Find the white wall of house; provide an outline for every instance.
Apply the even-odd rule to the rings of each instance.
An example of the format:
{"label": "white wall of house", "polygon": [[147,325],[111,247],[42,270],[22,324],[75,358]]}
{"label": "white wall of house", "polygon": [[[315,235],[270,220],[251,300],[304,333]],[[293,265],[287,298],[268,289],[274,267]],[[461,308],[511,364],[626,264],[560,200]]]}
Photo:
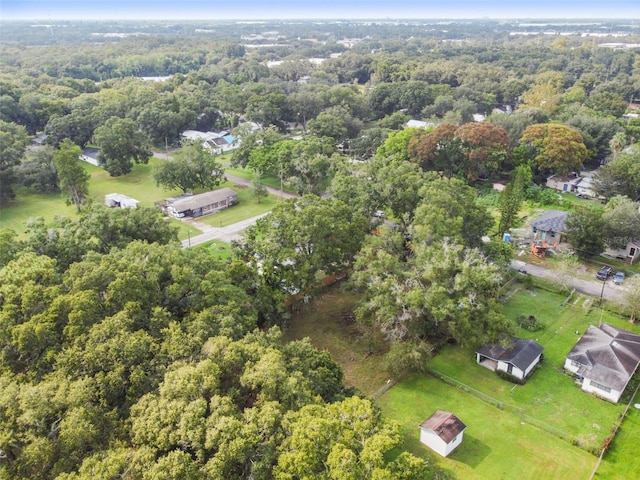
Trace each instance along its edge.
{"label": "white wall of house", "polygon": [[80,160],[84,161],[98,167],[100,166],[99,162],[97,158],[90,157],[86,155],[80,155]]}
{"label": "white wall of house", "polygon": [[622,392],[600,385],[596,382],[590,379],[585,378],[582,383],[582,390],[586,392],[595,394],[599,397],[606,399],[614,403],[618,402],[622,393]]}
{"label": "white wall of house", "polygon": [[[501,361],[498,361],[497,370],[499,370],[510,374],[522,380],[525,376],[525,372],[513,365],[509,363]],[[511,365],[512,370],[510,371],[508,370]]]}
{"label": "white wall of house", "polygon": [[[622,393],[618,391],[599,384],[588,378],[583,378],[581,387],[583,391],[594,394],[600,397],[608,400],[614,403],[617,403]],[[576,375],[581,365],[569,359],[565,359],[564,368]]]}
{"label": "white wall of house", "polygon": [[567,358],[565,361],[564,366],[565,370],[569,371],[575,374],[577,374],[578,370],[579,369],[581,365],[573,362],[573,361]]}
{"label": "white wall of house", "polygon": [[529,375],[535,367],[540,361],[541,357],[541,355],[539,355],[535,360],[535,361],[530,364],[528,368],[524,371],[524,376],[523,378]]}
{"label": "white wall of house", "polygon": [[448,444],[443,441],[432,429],[421,428],[420,437],[421,442],[442,456],[447,456],[458,446],[462,443],[463,436],[464,432],[462,432]]}

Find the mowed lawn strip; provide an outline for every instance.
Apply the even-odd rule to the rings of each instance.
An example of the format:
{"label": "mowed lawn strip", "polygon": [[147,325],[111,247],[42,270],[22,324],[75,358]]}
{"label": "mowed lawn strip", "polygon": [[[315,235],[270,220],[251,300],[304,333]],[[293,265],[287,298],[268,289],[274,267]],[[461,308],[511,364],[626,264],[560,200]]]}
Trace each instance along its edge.
{"label": "mowed lawn strip", "polygon": [[288,327],[284,330],[283,341],[289,341],[309,337],[316,348],[328,351],[336,363],[340,364],[345,376],[345,385],[357,388],[367,395],[372,395],[383,386],[390,377],[381,364],[381,360],[384,351],[379,344],[372,345],[359,333],[350,316],[359,297],[351,292],[342,293],[339,284],[329,288],[326,294],[319,298],[311,301],[300,314],[296,314],[291,320]]}
{"label": "mowed lawn strip", "polygon": [[[629,410],[620,429],[619,429],[613,442],[599,467],[595,478],[601,480],[624,480],[640,478],[640,455],[638,455],[638,440],[640,436],[640,410],[632,406]],[[640,395],[637,395],[633,404],[640,402]]]}
{"label": "mowed lawn strip", "polygon": [[[424,375],[412,375],[385,393],[377,402],[381,407],[385,416],[399,422],[405,441],[405,448],[415,454],[427,459],[461,479],[516,479],[520,480],[557,479],[586,479],[596,464],[596,457],[562,440],[520,420],[517,416],[501,410],[437,379]],[[467,425],[462,444],[447,458],[440,457],[419,442],[419,425],[437,409],[452,412]]]}

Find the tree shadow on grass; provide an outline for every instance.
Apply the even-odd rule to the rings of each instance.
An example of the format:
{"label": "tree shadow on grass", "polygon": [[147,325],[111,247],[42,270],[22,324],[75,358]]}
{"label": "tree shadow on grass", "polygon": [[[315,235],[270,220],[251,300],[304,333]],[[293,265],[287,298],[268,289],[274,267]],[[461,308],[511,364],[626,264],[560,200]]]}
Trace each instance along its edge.
{"label": "tree shadow on grass", "polygon": [[491,449],[488,445],[477,438],[469,435],[465,431],[462,443],[449,457],[451,459],[465,464],[474,469],[490,454]]}

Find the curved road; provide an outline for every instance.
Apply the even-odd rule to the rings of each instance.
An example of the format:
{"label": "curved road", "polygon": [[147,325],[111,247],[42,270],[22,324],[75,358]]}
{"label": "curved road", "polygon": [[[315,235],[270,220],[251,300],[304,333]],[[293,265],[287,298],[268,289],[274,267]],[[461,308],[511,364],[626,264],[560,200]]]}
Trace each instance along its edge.
{"label": "curved road", "polygon": [[[580,292],[595,297],[616,301],[621,301],[624,293],[624,286],[616,285],[610,280],[604,282],[597,280],[586,280],[567,275],[519,260],[512,260],[511,267],[516,270],[525,271],[531,275],[558,283],[565,283]],[[228,243],[242,238],[242,232],[255,223],[260,218],[268,214],[268,212],[224,227],[213,227],[189,218],[182,219],[204,233],[189,238],[181,242],[184,249],[212,240],[220,240]],[[265,187],[269,193],[282,198],[294,198],[300,196],[271,187]],[[251,181],[231,174],[225,174],[228,180],[238,185],[249,186]]]}
{"label": "curved road", "polygon": [[592,280],[586,280],[574,277],[518,260],[511,261],[511,267],[516,270],[523,270],[533,276],[550,280],[556,283],[564,283],[582,293],[599,298],[601,294],[604,299],[616,301],[621,301],[624,294],[624,287],[620,285],[615,285],[610,279],[604,282],[596,279]]}

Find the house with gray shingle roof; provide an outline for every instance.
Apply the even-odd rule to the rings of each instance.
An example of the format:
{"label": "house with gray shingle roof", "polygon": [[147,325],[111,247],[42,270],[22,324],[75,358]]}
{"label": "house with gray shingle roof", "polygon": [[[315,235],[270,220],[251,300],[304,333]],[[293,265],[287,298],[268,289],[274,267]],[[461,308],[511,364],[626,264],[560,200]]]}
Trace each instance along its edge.
{"label": "house with gray shingle roof", "polygon": [[566,211],[552,210],[548,210],[541,215],[538,219],[530,223],[534,239],[543,240],[553,244],[561,242],[562,236],[566,229],[565,224],[568,214]]}
{"label": "house with gray shingle roof", "polygon": [[628,383],[640,364],[640,336],[605,323],[601,327],[590,326],[566,357],[564,367],[567,370],[577,375],[583,390],[615,403],[618,402]]}
{"label": "house with gray shingle roof", "polygon": [[538,343],[532,340],[513,337],[507,345],[487,345],[483,346],[476,351],[477,359],[477,364],[494,371],[503,371],[523,381],[531,374],[535,366],[541,361],[543,349]]}

